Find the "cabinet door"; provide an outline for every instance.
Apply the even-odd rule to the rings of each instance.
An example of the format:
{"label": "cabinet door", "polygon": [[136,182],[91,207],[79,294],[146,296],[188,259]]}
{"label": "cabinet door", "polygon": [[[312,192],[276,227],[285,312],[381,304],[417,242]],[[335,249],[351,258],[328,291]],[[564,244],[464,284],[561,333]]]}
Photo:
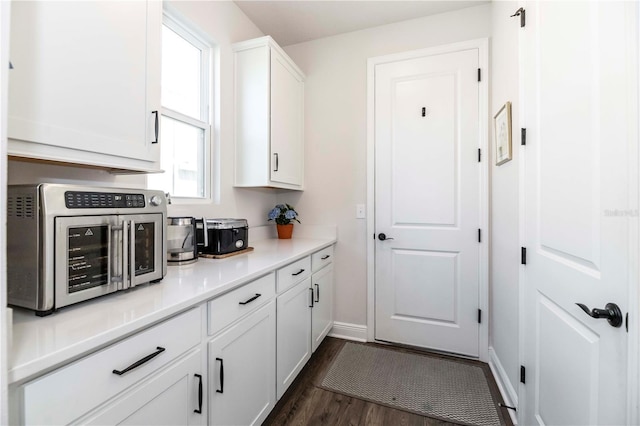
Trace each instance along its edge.
{"label": "cabinet door", "polygon": [[261,424],[275,405],[275,303],[272,301],[211,340],[209,344],[209,377],[210,425],[246,425]]}
{"label": "cabinet door", "polygon": [[277,395],[279,399],[284,393],[310,358],[311,354],[311,306],[312,302],[311,279],[308,278],[277,297]]}
{"label": "cabinet door", "polygon": [[333,265],[330,264],[312,275],[312,288],[314,292],[314,306],[312,310],[312,349],[314,352],[332,328],[333,324]]}
{"label": "cabinet door", "polygon": [[303,96],[304,84],[302,80],[281,55],[275,50],[271,48],[271,157],[272,161],[271,180],[275,182],[293,185],[302,186],[303,180],[303,167],[304,157],[303,142],[304,138],[303,131]]}
{"label": "cabinet door", "polygon": [[206,425],[206,411],[203,411],[205,398],[204,378],[202,367],[202,356],[200,350],[196,350],[183,359],[162,370],[150,379],[145,381],[116,399],[105,407],[79,421],[78,424],[101,425],[108,424],[131,425]]}
{"label": "cabinet door", "polygon": [[159,107],[160,44],[162,9],[162,2],[88,2],[12,2],[11,60],[13,67],[10,74],[8,130],[10,155],[117,167],[123,164],[118,159],[127,158],[153,162],[159,158],[159,149],[156,140],[155,112]]}

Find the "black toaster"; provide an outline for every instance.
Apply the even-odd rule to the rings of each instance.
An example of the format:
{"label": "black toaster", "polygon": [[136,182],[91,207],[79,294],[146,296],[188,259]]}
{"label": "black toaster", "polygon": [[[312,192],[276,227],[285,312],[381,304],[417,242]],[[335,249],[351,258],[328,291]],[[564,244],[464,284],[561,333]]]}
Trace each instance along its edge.
{"label": "black toaster", "polygon": [[199,253],[214,255],[222,255],[246,249],[248,246],[248,223],[246,219],[234,219],[230,218],[216,219],[210,219],[202,218],[196,220],[196,239]]}

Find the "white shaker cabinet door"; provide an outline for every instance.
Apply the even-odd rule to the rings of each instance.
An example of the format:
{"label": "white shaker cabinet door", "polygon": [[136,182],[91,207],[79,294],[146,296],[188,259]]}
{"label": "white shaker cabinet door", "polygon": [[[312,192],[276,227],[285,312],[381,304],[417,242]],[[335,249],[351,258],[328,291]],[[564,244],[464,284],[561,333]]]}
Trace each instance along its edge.
{"label": "white shaker cabinet door", "polygon": [[210,410],[209,425],[258,425],[262,423],[275,405],[275,303],[272,301],[219,334],[209,342],[209,392]]}
{"label": "white shaker cabinet door", "polygon": [[303,98],[304,82],[283,56],[279,54],[277,50],[271,49],[271,152],[273,164],[271,171],[271,181],[297,186],[302,186],[303,180],[303,147],[304,143],[303,126]]}
{"label": "white shaker cabinet door", "polygon": [[13,156],[92,165],[111,168],[152,169],[159,158],[158,129],[156,123],[160,99],[160,63],[162,4],[156,1],[108,1],[88,2],[40,1],[36,2],[13,2],[11,21],[11,61],[13,68],[10,73],[8,126],[9,154]]}
{"label": "white shaker cabinet door", "polygon": [[314,353],[333,326],[333,265],[331,264],[312,275],[312,289],[314,293],[314,300],[312,312],[312,349]]}
{"label": "white shaker cabinet door", "polygon": [[311,357],[311,307],[313,295],[311,289],[311,279],[309,277],[277,297],[277,395],[279,400]]}

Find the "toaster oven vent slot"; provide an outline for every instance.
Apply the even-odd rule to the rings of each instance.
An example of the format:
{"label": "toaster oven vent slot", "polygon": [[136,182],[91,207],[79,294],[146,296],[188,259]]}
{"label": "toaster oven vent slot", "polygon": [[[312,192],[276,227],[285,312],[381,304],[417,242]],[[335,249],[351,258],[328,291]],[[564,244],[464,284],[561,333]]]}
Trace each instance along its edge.
{"label": "toaster oven vent slot", "polygon": [[8,197],[8,205],[7,211],[8,217],[21,218],[34,218],[34,197],[30,195],[16,195],[14,196]]}

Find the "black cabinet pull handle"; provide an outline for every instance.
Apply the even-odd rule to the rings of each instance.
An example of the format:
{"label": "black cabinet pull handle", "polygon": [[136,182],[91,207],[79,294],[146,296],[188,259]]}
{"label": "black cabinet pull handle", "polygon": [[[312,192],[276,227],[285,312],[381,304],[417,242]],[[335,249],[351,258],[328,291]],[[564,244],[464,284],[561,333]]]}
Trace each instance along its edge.
{"label": "black cabinet pull handle", "polygon": [[202,414],[203,394],[203,387],[202,376],[199,374],[195,374],[193,375],[199,379],[198,396],[198,400],[199,408],[194,410],[195,413]]}
{"label": "black cabinet pull handle", "polygon": [[272,171],[277,172],[279,169],[279,158],[278,153],[274,153],[273,155],[275,156],[275,169]]}
{"label": "black cabinet pull handle", "polygon": [[320,291],[319,290],[319,286],[318,284],[314,284],[316,287],[316,298],[315,302],[318,303],[319,303],[319,295]]}
{"label": "black cabinet pull handle", "polygon": [[292,273],[292,276],[297,276],[304,272],[305,270],[306,269],[301,269],[296,273]]}
{"label": "black cabinet pull handle", "polygon": [[619,307],[614,303],[606,303],[605,309],[601,309],[595,308],[591,310],[585,305],[580,303],[576,303],[585,313],[591,317],[596,319],[601,318],[607,319],[608,323],[612,326],[617,328],[621,326],[623,322],[623,318],[622,313]]}
{"label": "black cabinet pull handle", "polygon": [[314,306],[314,293],[313,288],[309,288],[309,289],[311,293],[311,304],[307,307],[313,308]]}
{"label": "black cabinet pull handle", "polygon": [[255,300],[260,297],[261,297],[261,294],[256,293],[255,296],[254,296],[247,300],[243,302],[239,302],[240,305],[245,305]]}
{"label": "black cabinet pull handle", "polygon": [[112,372],[117,375],[122,375],[144,364],[157,356],[161,353],[165,351],[165,348],[157,347],[155,352],[139,360],[132,364],[128,367],[121,371],[114,369]]}
{"label": "black cabinet pull handle", "polygon": [[152,111],[152,114],[155,114],[155,141],[150,142],[153,144],[154,144],[158,143],[159,139],[159,112],[157,111]]}
{"label": "black cabinet pull handle", "polygon": [[326,255],[322,257],[321,256],[321,260],[325,260],[331,257],[329,256],[331,255]]}
{"label": "black cabinet pull handle", "polygon": [[220,389],[217,389],[216,392],[222,394],[224,391],[224,370],[223,359],[219,358],[216,358],[216,361],[220,361],[220,371],[219,375],[220,383]]}

